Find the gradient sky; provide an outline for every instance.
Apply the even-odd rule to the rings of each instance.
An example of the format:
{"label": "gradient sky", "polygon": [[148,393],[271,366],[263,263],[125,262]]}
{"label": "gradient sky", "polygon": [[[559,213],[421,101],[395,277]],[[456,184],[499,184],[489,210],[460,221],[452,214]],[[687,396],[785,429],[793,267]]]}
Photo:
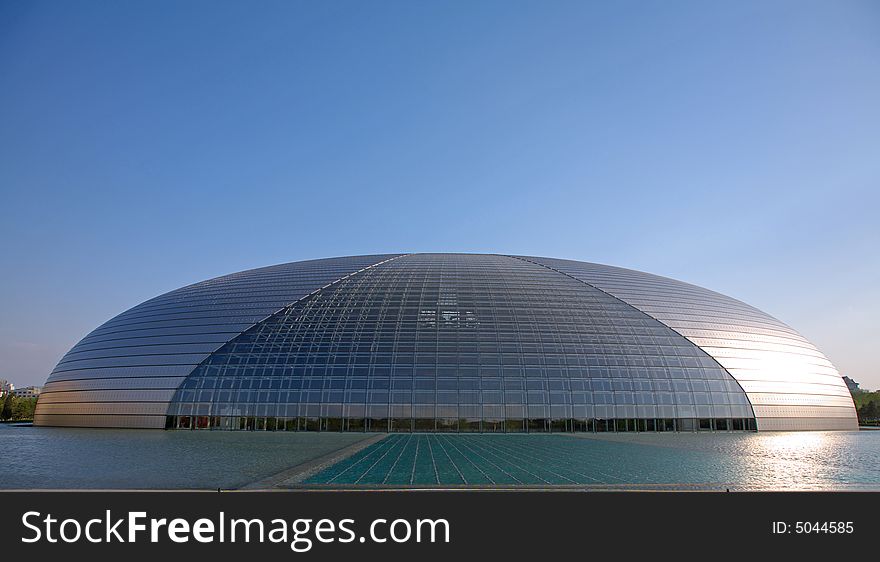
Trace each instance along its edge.
{"label": "gradient sky", "polygon": [[450,251],[515,253],[561,257],[637,268],[701,285],[752,303],[796,328],[827,354],[840,370],[870,388],[880,388],[880,322],[880,3],[873,1],[575,2],[549,1],[197,2],[49,2],[4,0],[0,9],[0,376],[20,385],[41,384],[62,354],[98,324],[152,296],[207,278],[258,266],[318,257],[385,252]]}

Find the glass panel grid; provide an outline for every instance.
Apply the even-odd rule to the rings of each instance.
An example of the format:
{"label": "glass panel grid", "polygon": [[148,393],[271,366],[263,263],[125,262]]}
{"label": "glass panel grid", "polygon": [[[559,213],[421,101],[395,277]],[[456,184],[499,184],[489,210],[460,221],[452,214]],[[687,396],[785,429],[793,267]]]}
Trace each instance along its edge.
{"label": "glass panel grid", "polygon": [[[656,320],[601,291],[545,267],[514,258],[488,255],[414,254],[393,260],[350,276],[289,307],[230,341],[199,366],[182,385],[167,413],[171,416],[318,418],[315,427],[322,427],[322,412],[334,411],[333,416],[356,419],[355,428],[386,427],[400,431],[493,428],[518,431],[548,426],[551,419],[578,420],[629,418],[749,418],[753,414],[741,389],[718,364],[690,342]],[[718,381],[711,394],[706,381]]]}

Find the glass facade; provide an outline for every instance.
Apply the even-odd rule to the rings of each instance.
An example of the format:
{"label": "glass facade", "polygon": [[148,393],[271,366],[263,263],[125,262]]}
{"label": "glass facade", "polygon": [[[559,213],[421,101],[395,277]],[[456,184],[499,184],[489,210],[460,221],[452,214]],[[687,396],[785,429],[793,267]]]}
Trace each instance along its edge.
{"label": "glass facade", "polygon": [[39,425],[101,427],[163,427],[169,402],[182,381],[210,354],[245,330],[270,316],[285,306],[342,277],[394,257],[389,254],[312,260],[244,271],[190,285],[149,300],[117,316],[91,332],[65,355],[49,376],[35,414],[35,423]]}
{"label": "glass facade", "polygon": [[529,257],[524,259],[550,267],[609,293],[669,326],[715,358],[739,383],[752,403],[759,429],[771,430],[854,429],[858,426],[852,398],[838,371],[820,351],[796,331],[775,318],[743,302],[700,287],[647,273],[620,268],[568,260]]}
{"label": "glass facade", "polygon": [[795,429],[856,429],[855,409],[839,374],[821,352],[795,331],[767,314],[729,297],[674,280],[615,267],[550,258],[457,254],[392,254],[311,260],[245,271],[190,285],[144,302],[96,328],[66,354],[52,372],[36,407],[35,424],[53,426],[354,431],[704,431]]}
{"label": "glass facade", "polygon": [[750,428],[753,423],[751,406],[741,388],[710,356],[666,326],[625,303],[578,280],[524,260],[492,255],[414,254],[397,258],[347,277],[299,301],[236,337],[205,360],[178,388],[168,412],[168,427],[244,429],[426,431],[644,431]]}

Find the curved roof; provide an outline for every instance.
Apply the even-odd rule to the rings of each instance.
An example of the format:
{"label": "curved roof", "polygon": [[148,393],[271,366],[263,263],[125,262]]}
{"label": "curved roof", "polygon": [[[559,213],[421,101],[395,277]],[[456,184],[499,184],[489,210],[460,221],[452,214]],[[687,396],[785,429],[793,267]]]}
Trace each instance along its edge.
{"label": "curved roof", "polygon": [[657,275],[611,266],[551,258],[526,258],[572,276],[617,297],[675,330],[716,359],[739,383],[748,395],[762,429],[807,429],[817,423],[833,426],[842,425],[852,427],[854,408],[850,392],[832,363],[812,344],[793,329],[772,316],[734,298],[697,286]]}
{"label": "curved roof", "polygon": [[303,261],[247,270],[192,284],[150,299],[114,317],[91,332],[64,355],[50,375],[45,386],[47,396],[40,400],[38,414],[46,424],[98,426],[106,425],[161,427],[168,403],[176,388],[195,367],[225,343],[287,305],[341,278],[395,257],[391,255],[370,255]]}
{"label": "curved roof", "polygon": [[[631,385],[621,392],[608,388],[613,403],[606,408],[591,399],[606,391],[570,388],[578,380],[611,380],[608,369],[639,382],[666,378],[682,369],[700,369],[700,380],[730,380],[717,405],[722,417],[747,405],[757,419],[759,429],[842,429],[855,427],[855,412],[846,386],[830,362],[797,332],[770,316],[735,299],[679,281],[615,267],[549,258],[461,254],[393,254],[304,261],[245,271],[191,285],[144,302],[95,329],[65,355],[49,377],[35,417],[39,425],[163,427],[166,415],[218,415],[223,407],[246,409],[243,402],[206,405],[195,391],[216,375],[222,362],[224,380],[243,380],[258,371],[228,367],[229,357],[263,369],[294,365],[301,358],[325,357],[314,345],[315,335],[359,334],[334,354],[352,362],[361,354],[373,369],[406,365],[407,358],[395,350],[383,355],[382,341],[421,337],[433,326],[434,372],[456,365],[465,373],[467,361],[519,361],[523,372],[532,356],[571,364],[559,380],[566,380],[567,409],[552,409],[551,388],[522,392],[522,415],[544,412],[551,417],[589,412],[596,417],[713,417],[712,409],[660,409],[666,393],[659,382],[647,384],[642,394]],[[476,355],[447,358],[441,350],[451,340],[476,342]],[[480,337],[518,345],[506,358],[500,347],[480,354]],[[322,371],[328,386],[335,375],[353,377],[354,363],[334,372],[328,358]],[[591,410],[574,408],[575,393],[590,393]],[[701,382],[687,385],[690,402],[702,400]],[[284,341],[285,356],[267,352],[267,343]],[[345,394],[331,400],[326,394],[314,404],[347,404]],[[556,367],[544,364],[541,378],[555,380]],[[370,315],[393,313],[395,319],[378,325]],[[653,367],[667,373],[650,372],[652,358],[677,358]],[[439,418],[442,398],[435,385],[433,403]],[[411,409],[418,404],[416,389],[410,389]],[[390,409],[394,395],[389,388],[383,398]],[[426,360],[413,356],[411,366],[414,370]],[[553,339],[555,347],[529,347]],[[600,358],[605,364],[589,371],[590,363]],[[735,395],[744,391],[748,399],[741,405]],[[653,404],[635,405],[640,396]],[[301,390],[297,403],[309,403]],[[468,411],[463,402],[455,416]]]}

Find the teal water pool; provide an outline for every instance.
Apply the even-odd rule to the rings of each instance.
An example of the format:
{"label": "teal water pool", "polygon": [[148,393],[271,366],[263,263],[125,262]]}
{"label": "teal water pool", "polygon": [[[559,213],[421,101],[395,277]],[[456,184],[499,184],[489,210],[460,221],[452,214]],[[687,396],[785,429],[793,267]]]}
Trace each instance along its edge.
{"label": "teal water pool", "polygon": [[306,479],[303,485],[324,486],[427,486],[431,487],[488,486],[586,487],[591,488],[802,490],[880,489],[880,435],[867,432],[813,432],[807,433],[676,434],[492,435],[393,435]]}
{"label": "teal water pool", "polygon": [[[880,490],[880,432],[595,434],[393,434],[339,461],[321,464],[304,479],[294,478],[275,485],[286,487],[504,487],[517,486],[615,489],[843,490],[860,489]],[[0,489],[225,489],[242,487],[349,447],[376,434],[125,430],[16,427],[0,424]]]}

